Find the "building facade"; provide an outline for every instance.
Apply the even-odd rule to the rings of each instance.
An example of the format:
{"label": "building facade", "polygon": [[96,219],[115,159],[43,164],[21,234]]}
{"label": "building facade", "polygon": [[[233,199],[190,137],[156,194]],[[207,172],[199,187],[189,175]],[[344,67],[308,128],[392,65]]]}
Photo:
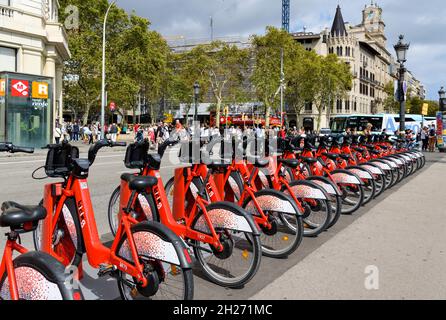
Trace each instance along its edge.
{"label": "building facade", "polygon": [[[387,49],[387,39],[385,33],[385,24],[382,14],[382,8],[375,4],[366,6],[362,12],[362,22],[358,25],[351,25],[345,22],[340,7],[337,7],[335,16],[331,30],[326,29],[317,34],[304,32],[293,34],[294,39],[300,43],[308,50],[314,51],[320,55],[336,54],[341,60],[350,66],[353,77],[352,89],[347,94],[345,98],[339,100],[333,99],[331,111],[323,114],[320,124],[320,128],[329,127],[330,117],[341,114],[357,113],[372,114],[384,112],[384,102],[387,96],[384,87],[390,82],[394,82],[397,78],[397,64],[394,57]],[[317,129],[317,111],[310,103],[301,115],[293,114],[293,110],[288,110],[289,120],[299,126],[304,126],[308,129]],[[408,82],[413,89],[411,94],[425,95],[422,84],[410,73],[408,73]]]}
{"label": "building facade", "polygon": [[[62,83],[63,79],[63,62],[70,57],[66,32],[58,20],[58,0],[0,0],[0,67],[2,87],[0,101],[0,140],[19,139],[13,143],[38,146],[44,142],[49,143],[52,139],[53,127],[58,119],[62,119],[63,103]],[[40,132],[44,126],[45,137],[29,136],[28,132]],[[36,107],[49,109],[44,112],[45,116],[31,112]],[[13,125],[17,128],[12,136],[7,127]],[[25,107],[16,109],[16,104]]]}

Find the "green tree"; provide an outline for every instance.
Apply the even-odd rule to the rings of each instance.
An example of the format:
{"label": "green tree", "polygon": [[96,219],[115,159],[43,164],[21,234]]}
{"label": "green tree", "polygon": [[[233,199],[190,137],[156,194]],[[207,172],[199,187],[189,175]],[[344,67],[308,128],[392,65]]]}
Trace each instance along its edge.
{"label": "green tree", "polygon": [[386,84],[385,85],[384,90],[386,97],[383,103],[385,112],[388,113],[399,113],[399,109],[400,109],[399,103],[395,100],[395,90],[394,83],[395,82],[391,81]]}
{"label": "green tree", "polygon": [[318,112],[317,123],[317,130],[320,130],[320,126],[323,110],[327,109],[327,117],[330,117],[331,110],[333,105],[333,100],[345,98],[347,92],[351,90],[353,77],[349,66],[340,60],[335,54],[330,54],[325,57],[319,57],[319,64],[316,83],[317,86],[314,99],[315,106]]}
{"label": "green tree", "polygon": [[320,66],[320,59],[318,55],[312,51],[310,52],[305,50],[300,44],[296,44],[290,58],[290,65],[287,69],[286,78],[286,87],[285,96],[287,105],[294,110],[298,119],[305,106],[305,104],[313,101],[316,95],[317,89],[318,74]]}
{"label": "green tree", "polygon": [[[157,99],[161,96],[163,78],[166,73],[167,66],[168,46],[159,34],[149,30],[150,22],[146,19],[139,17],[134,14],[129,15],[122,9],[115,6],[111,9],[108,19],[106,35],[107,39],[106,55],[107,59],[107,88],[109,100],[115,100],[119,107],[127,110],[135,108],[137,94],[141,92],[150,93],[150,98]],[[84,123],[99,110],[100,103],[102,62],[102,36],[103,20],[109,4],[107,0],[90,1],[72,0],[61,0],[61,18],[64,19],[64,8],[69,5],[76,5],[79,9],[79,29],[67,31],[70,50],[72,55],[71,59],[65,63],[65,78],[64,85],[66,105],[70,105],[78,114],[82,114]]]}
{"label": "green tree", "polygon": [[217,41],[206,45],[199,45],[187,53],[182,56],[183,62],[181,68],[182,80],[191,88],[196,80],[202,85],[202,93],[205,94],[210,90],[213,102],[215,103],[216,119],[216,126],[219,127],[222,104],[226,102],[234,102],[234,99],[242,99],[241,95],[244,78],[248,65],[249,59],[249,52],[232,45]]}
{"label": "green tree", "polygon": [[293,38],[286,32],[273,27],[267,27],[265,36],[254,36],[252,40],[254,63],[254,69],[251,76],[251,81],[254,86],[258,100],[265,106],[266,127],[269,127],[271,112],[272,109],[277,109],[279,102],[277,92],[280,85],[281,73],[281,54],[283,49],[284,61],[284,73],[287,75],[293,60],[293,54],[295,54],[296,44]]}

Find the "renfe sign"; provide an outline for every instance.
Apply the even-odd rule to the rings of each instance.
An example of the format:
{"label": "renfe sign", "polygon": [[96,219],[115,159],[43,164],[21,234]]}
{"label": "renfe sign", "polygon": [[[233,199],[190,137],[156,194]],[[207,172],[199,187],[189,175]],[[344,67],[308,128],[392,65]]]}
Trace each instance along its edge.
{"label": "renfe sign", "polygon": [[6,80],[4,79],[0,79],[0,97],[1,97],[5,96],[6,92]]}

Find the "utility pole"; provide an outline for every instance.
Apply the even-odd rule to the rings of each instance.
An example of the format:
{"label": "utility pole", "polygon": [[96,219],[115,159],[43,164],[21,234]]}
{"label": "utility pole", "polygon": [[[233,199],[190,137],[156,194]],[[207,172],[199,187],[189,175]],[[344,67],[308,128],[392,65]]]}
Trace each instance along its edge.
{"label": "utility pole", "polygon": [[284,70],[284,51],[282,47],[281,52],[281,76],[280,81],[281,99],[281,117],[280,115],[281,122],[281,126],[283,126],[283,122],[284,104],[284,83],[285,79]]}
{"label": "utility pole", "polygon": [[210,16],[210,22],[211,38],[211,42],[215,41],[214,40],[214,27],[213,18],[214,17]]}

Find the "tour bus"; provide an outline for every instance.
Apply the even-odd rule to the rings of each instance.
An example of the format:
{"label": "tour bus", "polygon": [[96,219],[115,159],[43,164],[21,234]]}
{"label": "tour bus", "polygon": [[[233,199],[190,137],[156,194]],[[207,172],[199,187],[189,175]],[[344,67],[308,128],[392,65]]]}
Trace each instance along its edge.
{"label": "tour bus", "polygon": [[[358,132],[364,131],[368,123],[372,124],[372,133],[381,133],[385,129],[388,134],[392,134],[399,129],[400,116],[397,114],[378,114],[374,115],[356,114],[344,115],[335,116],[331,119],[330,124],[331,131],[334,133],[344,133],[348,127],[352,130],[356,128]],[[405,118],[406,124],[406,129],[410,129],[416,133],[418,133],[421,128],[430,124],[435,124],[435,117],[427,117],[417,114],[407,114]]]}

